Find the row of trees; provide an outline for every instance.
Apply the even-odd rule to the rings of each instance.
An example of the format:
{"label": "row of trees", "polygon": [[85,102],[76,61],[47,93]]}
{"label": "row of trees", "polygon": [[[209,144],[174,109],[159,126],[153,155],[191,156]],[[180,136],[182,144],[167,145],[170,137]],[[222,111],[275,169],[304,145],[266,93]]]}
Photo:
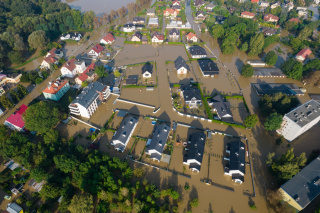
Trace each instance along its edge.
{"label": "row of trees", "polygon": [[314,59],[309,61],[304,65],[300,62],[294,59],[295,58],[290,58],[281,65],[281,68],[283,72],[287,75],[287,77],[298,80],[302,80],[303,76],[307,75],[309,72],[319,70],[320,68],[320,60],[318,59]]}

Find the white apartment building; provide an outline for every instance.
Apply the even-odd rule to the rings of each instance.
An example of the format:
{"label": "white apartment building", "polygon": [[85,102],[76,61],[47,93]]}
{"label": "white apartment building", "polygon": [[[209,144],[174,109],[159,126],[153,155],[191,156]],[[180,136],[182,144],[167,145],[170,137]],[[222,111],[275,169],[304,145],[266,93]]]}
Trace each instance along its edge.
{"label": "white apartment building", "polygon": [[85,62],[83,61],[78,61],[74,58],[71,59],[65,63],[61,69],[61,70],[62,77],[68,77],[72,78],[76,76],[75,75],[79,73],[83,73],[85,71],[86,67]]}
{"label": "white apartment building", "polygon": [[80,95],[77,96],[72,102],[69,106],[70,112],[72,114],[87,118],[90,118],[92,115],[97,109],[100,104],[108,98],[110,94],[110,90],[109,86],[104,85],[99,82],[96,81],[91,83],[85,88],[83,90]]}
{"label": "white apartment building", "polygon": [[281,128],[276,131],[283,136],[286,139],[291,142],[292,141],[301,135],[319,122],[320,118],[320,103],[314,100],[311,100],[296,108],[288,113],[284,115],[282,125],[281,123]]}

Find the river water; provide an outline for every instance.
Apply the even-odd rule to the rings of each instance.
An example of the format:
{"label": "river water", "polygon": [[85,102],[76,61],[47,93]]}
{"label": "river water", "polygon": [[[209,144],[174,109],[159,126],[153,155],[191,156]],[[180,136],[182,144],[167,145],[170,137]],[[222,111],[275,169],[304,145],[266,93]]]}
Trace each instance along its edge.
{"label": "river water", "polygon": [[101,15],[104,13],[108,13],[112,10],[117,10],[123,6],[127,7],[126,6],[127,4],[131,2],[135,2],[135,0],[115,0],[117,1],[111,0],[62,0],[63,3],[67,3],[68,4],[74,9],[80,10],[82,12],[90,11],[90,10],[94,11],[97,15]]}

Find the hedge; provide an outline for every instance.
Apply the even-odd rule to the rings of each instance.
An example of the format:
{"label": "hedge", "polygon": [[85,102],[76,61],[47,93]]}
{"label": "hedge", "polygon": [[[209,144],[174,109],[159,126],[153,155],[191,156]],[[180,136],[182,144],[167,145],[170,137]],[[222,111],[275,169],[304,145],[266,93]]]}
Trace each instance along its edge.
{"label": "hedge", "polygon": [[173,87],[176,88],[180,88],[180,84],[173,84]]}
{"label": "hedge", "polygon": [[128,41],[124,41],[125,44],[142,44],[142,42]]}
{"label": "hedge", "polygon": [[183,45],[183,42],[166,42],[167,44],[174,45]]}
{"label": "hedge", "polygon": [[245,100],[244,96],[239,95],[236,95],[232,96],[224,96],[224,97],[226,100],[234,98],[232,99],[242,99],[244,103],[246,109],[248,113],[250,113],[249,109]]}

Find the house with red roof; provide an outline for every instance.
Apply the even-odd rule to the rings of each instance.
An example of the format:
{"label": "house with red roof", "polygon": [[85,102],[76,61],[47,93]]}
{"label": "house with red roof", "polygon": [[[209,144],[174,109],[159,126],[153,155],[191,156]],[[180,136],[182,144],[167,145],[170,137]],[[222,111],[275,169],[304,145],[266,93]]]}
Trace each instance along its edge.
{"label": "house with red roof", "polygon": [[154,43],[160,43],[164,42],[164,35],[161,35],[157,32],[153,33],[153,34],[151,38],[151,42]]}
{"label": "house with red roof", "polygon": [[259,3],[259,0],[251,0],[251,3]]}
{"label": "house with red roof", "polygon": [[86,81],[88,82],[92,82],[97,75],[96,74],[94,70],[96,65],[93,63],[91,63],[84,72],[75,79],[75,82],[80,85],[82,85],[82,83]]}
{"label": "house with red roof", "polygon": [[290,21],[289,22],[301,23],[299,22],[301,21],[297,18],[292,18],[288,20]]}
{"label": "house with red roof", "polygon": [[255,14],[247,11],[245,11],[241,13],[241,17],[246,18],[253,19],[255,16]]}
{"label": "house with red roof", "polygon": [[187,41],[197,42],[197,35],[191,32],[190,32],[186,35]]}
{"label": "house with red roof", "polygon": [[61,50],[54,48],[50,50],[44,58],[44,59],[41,64],[40,67],[41,69],[45,68],[43,69],[50,69],[52,64],[58,64],[58,60],[63,57],[63,52]]}
{"label": "house with red roof", "polygon": [[60,99],[70,88],[69,82],[68,80],[64,80],[56,79],[55,81],[51,82],[49,82],[49,85],[43,90],[43,94],[46,99],[48,99],[56,101],[60,100]]}
{"label": "house with red roof", "polygon": [[100,42],[102,44],[106,44],[107,45],[111,44],[115,41],[115,37],[112,35],[113,34],[109,32],[106,36],[101,39]]}
{"label": "house with red roof", "polygon": [[172,4],[173,6],[177,5],[178,7],[180,5],[180,1],[173,1]]}
{"label": "house with red roof", "polygon": [[71,59],[65,63],[61,69],[62,77],[66,77],[73,78],[76,74],[85,72],[86,67],[85,62],[83,61],[78,61],[74,58]]}
{"label": "house with red roof", "polygon": [[96,44],[89,52],[88,55],[94,56],[98,57],[96,56],[100,56],[101,52],[104,50],[104,46],[103,48],[100,44]]}
{"label": "house with red roof", "polygon": [[179,13],[180,12],[176,10],[171,8],[168,8],[163,11],[164,16],[177,16]]}
{"label": "house with red roof", "polygon": [[279,19],[280,18],[272,14],[268,14],[264,16],[264,21],[267,22],[278,22]]}
{"label": "house with red roof", "polygon": [[308,48],[304,48],[306,49],[303,49],[297,53],[296,58],[297,60],[302,61],[303,61],[308,58],[308,56],[313,52]]}
{"label": "house with red roof", "polygon": [[15,130],[23,132],[25,131],[25,124],[24,120],[22,116],[25,112],[27,109],[29,107],[23,104],[18,110],[13,113],[10,117],[5,120],[4,125],[5,125],[9,128],[13,130]]}

